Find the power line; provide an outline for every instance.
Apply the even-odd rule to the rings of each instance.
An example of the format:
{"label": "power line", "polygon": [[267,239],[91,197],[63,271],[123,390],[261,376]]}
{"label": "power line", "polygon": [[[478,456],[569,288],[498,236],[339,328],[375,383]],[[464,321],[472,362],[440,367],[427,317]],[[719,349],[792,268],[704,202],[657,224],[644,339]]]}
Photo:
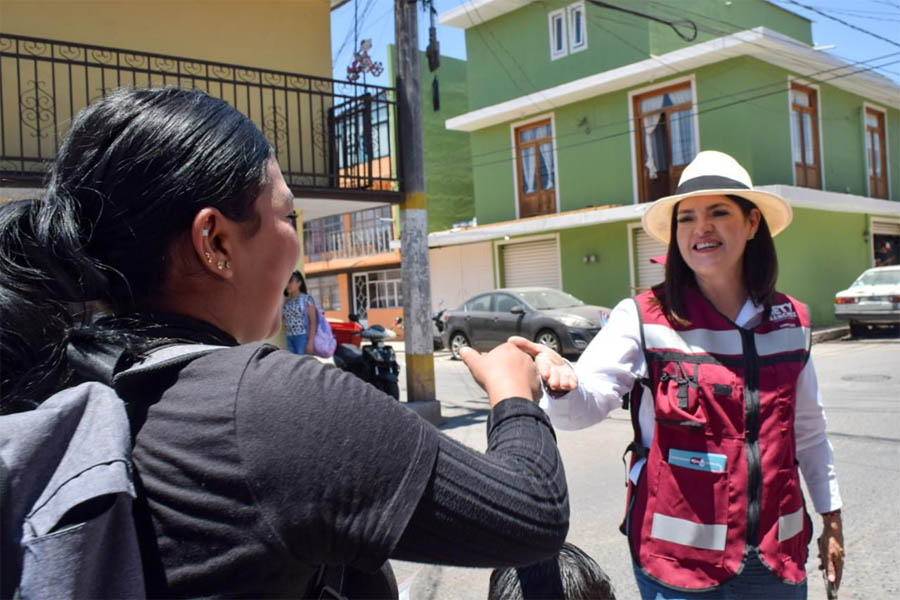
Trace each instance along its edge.
{"label": "power line", "polygon": [[879,39],[895,46],[900,47],[900,43],[899,43],[868,30],[857,26],[837,17],[831,15],[815,7],[792,0],[781,0],[782,2],[786,2],[806,9],[821,15],[827,18],[842,24],[848,27],[866,34],[874,38]]}
{"label": "power line", "polygon": [[[688,19],[680,19],[669,21],[656,16],[600,1],[601,0],[587,0],[592,4],[599,7],[619,11],[630,14],[667,25],[685,42],[691,42],[696,39],[698,32],[696,24],[692,21]],[[693,33],[689,36],[684,34],[678,29],[677,25],[688,25],[693,29]]]}
{"label": "power line", "polygon": [[[787,90],[779,89],[736,101],[695,111],[690,111],[689,116],[693,117],[702,114],[713,112],[758,99],[777,94],[783,93]],[[597,138],[565,145],[555,145],[556,150],[569,149],[612,139],[626,135],[634,134],[634,130],[630,126],[629,129]],[[861,73],[870,70],[875,67],[867,67],[852,72],[840,74],[821,81],[826,82]],[[504,158],[497,160],[479,163],[472,162],[473,168],[505,163],[514,160],[509,158]],[[899,59],[886,64],[895,64],[900,63]],[[505,151],[509,151],[508,146]]]}
{"label": "power line", "polygon": [[[541,105],[529,97],[534,94],[528,94],[504,65],[497,54],[480,31],[478,31],[480,38],[497,63],[517,89],[527,94],[526,98],[534,107],[536,112],[544,112],[558,108],[551,100],[545,99],[549,107]],[[734,98],[749,93],[774,87],[778,88],[772,93],[781,93],[786,91],[783,80],[724,94],[697,102],[697,105],[709,105],[720,100]],[[899,53],[895,52],[882,56],[860,61],[847,60],[847,64],[802,74],[804,78],[814,82],[823,83],[839,77],[834,77],[824,80],[818,80],[815,76],[881,60],[894,56]],[[495,150],[489,150],[475,154],[469,154],[467,158],[475,159],[500,153],[506,153],[510,151],[509,146],[504,146]],[[510,56],[529,83],[534,88],[538,87],[529,79],[523,67],[515,59],[500,41],[492,35],[493,41]],[[596,23],[594,19],[589,19],[595,25],[617,38],[624,43],[644,54],[644,49],[638,48],[629,42]],[[784,57],[789,61],[809,69],[818,67],[812,63],[791,57]],[[747,103],[752,104],[752,100],[773,94],[764,95],[748,98],[715,108],[716,110],[740,103]],[[867,68],[843,74],[841,77],[879,69],[886,65],[874,65]],[[708,33],[719,35],[729,35],[730,32],[705,26],[700,28]],[[676,73],[684,72],[656,57],[651,57],[655,61]],[[688,12],[699,15],[743,31],[740,26],[713,18],[688,10]],[[608,127],[620,124],[630,124],[630,120],[622,121],[617,120],[599,125],[594,127]],[[809,45],[795,40],[788,40],[802,49],[810,50]],[[771,50],[766,46],[746,39],[745,42],[763,49]],[[581,131],[575,131],[555,138],[558,139],[579,135]],[[639,27],[634,23],[610,19],[608,20],[633,27]],[[676,8],[661,2],[654,2],[650,2],[672,10]],[[476,8],[472,7],[479,20],[484,20]],[[540,4],[547,7],[547,2],[539,0]],[[469,19],[471,23],[475,23],[470,14]],[[467,7],[466,12],[470,13]]]}
{"label": "power line", "polygon": [[[698,101],[697,106],[704,105],[708,106],[716,102],[738,97],[746,94],[774,88],[774,93],[786,92],[785,82],[782,80],[758,86],[743,89]],[[868,59],[817,71],[803,76],[805,79],[820,83],[826,83],[838,77],[833,77],[826,79],[820,79],[819,76],[860,65],[867,65],[872,62],[891,58],[900,54],[900,51]],[[480,157],[509,152],[509,146],[507,146],[470,155],[473,160]],[[624,121],[618,120],[603,123],[595,126],[597,128],[609,127],[621,124],[630,124],[630,118]],[[840,76],[847,76],[869,71],[878,67],[870,65],[865,68],[850,72]],[[673,70],[674,74],[684,72],[658,59],[657,61]],[[582,132],[577,131],[557,137],[556,140],[577,135]],[[750,102],[758,97],[754,97],[736,101],[739,102]],[[545,110],[537,105],[541,113]],[[885,64],[895,64],[899,60]]]}
{"label": "power line", "polygon": [[[350,41],[350,39],[354,37],[358,29],[361,29],[369,11],[374,5],[374,0],[368,0],[367,4],[364,6],[362,15],[355,19],[354,28],[348,28],[348,31],[342,43],[337,52],[334,56],[332,61],[332,65],[338,62]],[[359,48],[354,48],[355,52]]]}
{"label": "power line", "polygon": [[[480,29],[477,32],[482,42],[494,58],[495,61],[504,72],[512,83],[517,89],[528,97],[532,94],[540,90],[530,79],[526,71],[510,52],[496,37],[490,29],[488,31],[497,46],[504,50],[514,63],[532,88],[531,92],[521,87],[519,83],[502,62],[497,54],[487,41]],[[484,21],[476,5],[472,7],[477,17],[480,21]],[[466,6],[465,10],[470,22],[475,23],[471,16],[468,6]],[[530,101],[535,108],[539,108],[538,104],[531,100]],[[547,100],[553,109],[557,108],[553,103]]]}
{"label": "power line", "polygon": [[[734,31],[723,30],[710,25],[706,25],[702,26],[702,31],[709,33],[720,35],[727,35],[739,31],[743,31],[747,29],[743,26],[720,19],[695,11],[680,6],[676,6],[657,0],[650,0],[650,3],[670,12],[680,14],[685,12],[710,21],[724,25],[734,30]],[[805,50],[811,49],[809,45],[803,42],[787,37],[784,41]],[[792,62],[806,66],[815,66],[803,60],[792,57],[784,57]],[[848,62],[853,62],[850,58],[844,57],[837,53],[830,53],[834,56]],[[763,45],[750,41],[749,43],[758,47],[765,49]]]}

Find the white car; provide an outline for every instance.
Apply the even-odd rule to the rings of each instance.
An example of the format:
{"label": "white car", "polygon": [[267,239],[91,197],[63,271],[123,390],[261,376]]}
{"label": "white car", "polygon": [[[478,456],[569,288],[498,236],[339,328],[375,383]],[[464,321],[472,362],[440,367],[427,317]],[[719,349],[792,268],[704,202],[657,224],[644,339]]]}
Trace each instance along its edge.
{"label": "white car", "polygon": [[885,325],[896,326],[900,325],[900,265],[868,269],[859,276],[848,289],[838,292],[835,298],[835,317],[840,320],[848,321],[851,333],[854,337],[862,335],[872,326],[880,326]]}

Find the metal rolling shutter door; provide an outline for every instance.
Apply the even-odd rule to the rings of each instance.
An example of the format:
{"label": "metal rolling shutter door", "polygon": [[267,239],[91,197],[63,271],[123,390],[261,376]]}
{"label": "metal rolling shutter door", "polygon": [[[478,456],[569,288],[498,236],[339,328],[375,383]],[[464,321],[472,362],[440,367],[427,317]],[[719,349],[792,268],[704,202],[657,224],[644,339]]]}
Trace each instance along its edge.
{"label": "metal rolling shutter door", "polygon": [[502,246],[504,273],[504,287],[515,287],[540,286],[561,289],[561,277],[558,244],[555,238],[535,241],[510,244]]}
{"label": "metal rolling shutter door", "polygon": [[890,221],[882,221],[873,219],[872,226],[872,233],[882,235],[900,236],[900,222]]}
{"label": "metal rolling shutter door", "polygon": [[663,266],[650,262],[650,258],[667,253],[667,246],[646,234],[643,230],[635,229],[635,239],[637,270],[636,287],[647,289],[664,281],[665,271]]}

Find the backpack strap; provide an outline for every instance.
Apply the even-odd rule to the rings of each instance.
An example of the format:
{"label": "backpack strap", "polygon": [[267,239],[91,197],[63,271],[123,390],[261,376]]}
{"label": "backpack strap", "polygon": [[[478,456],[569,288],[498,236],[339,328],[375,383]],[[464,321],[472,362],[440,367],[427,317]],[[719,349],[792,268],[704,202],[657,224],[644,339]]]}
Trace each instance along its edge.
{"label": "backpack strap", "polygon": [[337,566],[322,565],[319,568],[305,596],[317,600],[349,600],[343,593],[346,568],[343,565]]}
{"label": "backpack strap", "polygon": [[[124,403],[130,429],[132,446],[146,419],[149,406],[142,402],[130,402],[126,400],[134,391],[137,396],[152,382],[162,382],[195,359],[225,347],[212,345],[183,343],[163,345],[153,349],[139,362],[128,364],[125,345],[102,342],[87,336],[79,336],[76,331],[66,349],[66,356],[69,363],[79,376],[88,381],[99,381],[114,389]],[[165,582],[165,571],[161,561],[156,535],[140,474],[135,468],[131,470],[136,493],[133,509],[133,517],[141,550],[141,560],[144,571],[144,582],[152,593],[161,591],[152,589],[154,582]]]}
{"label": "backpack strap", "polygon": [[[639,420],[639,412],[644,390],[652,390],[652,383],[649,376],[638,379],[630,392],[623,397],[622,408],[629,410],[633,433],[633,438],[623,453],[622,460],[626,467],[626,482],[628,467],[624,457],[631,452],[633,456],[638,459],[646,457],[650,450],[643,444]],[[641,351],[645,359],[645,364],[649,374],[649,364],[647,357],[646,345],[644,336],[643,321],[640,305],[636,298],[631,298],[634,302],[639,326],[641,345]]]}
{"label": "backpack strap", "polygon": [[[129,390],[141,390],[150,380],[159,379],[164,380],[197,358],[227,347],[201,344],[172,344],[154,349],[142,360],[114,376],[114,387],[121,397],[125,397]],[[133,468],[132,473],[136,494],[133,510],[133,516],[141,551],[141,558],[144,580],[149,597],[164,595],[167,590],[155,588],[166,581],[165,567],[162,562],[156,532],[140,472]],[[142,402],[132,402],[124,401],[131,430],[132,444],[146,420],[149,406]]]}

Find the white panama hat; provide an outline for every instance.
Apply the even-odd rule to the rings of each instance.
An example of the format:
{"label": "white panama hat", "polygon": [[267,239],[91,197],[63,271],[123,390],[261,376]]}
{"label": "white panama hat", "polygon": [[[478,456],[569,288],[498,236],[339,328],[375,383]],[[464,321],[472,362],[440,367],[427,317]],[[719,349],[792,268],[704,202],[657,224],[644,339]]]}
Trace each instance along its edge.
{"label": "white panama hat", "polygon": [[649,205],[642,218],[643,229],[651,236],[668,245],[670,240],[672,212],[678,202],[688,197],[715,195],[737,195],[750,201],[760,210],[766,221],[773,237],[785,229],[792,221],[792,209],[784,199],[776,194],[754,189],[749,174],[734,158],[727,154],[716,151],[704,151],[699,153],[683,171],[675,194],[658,199]]}

